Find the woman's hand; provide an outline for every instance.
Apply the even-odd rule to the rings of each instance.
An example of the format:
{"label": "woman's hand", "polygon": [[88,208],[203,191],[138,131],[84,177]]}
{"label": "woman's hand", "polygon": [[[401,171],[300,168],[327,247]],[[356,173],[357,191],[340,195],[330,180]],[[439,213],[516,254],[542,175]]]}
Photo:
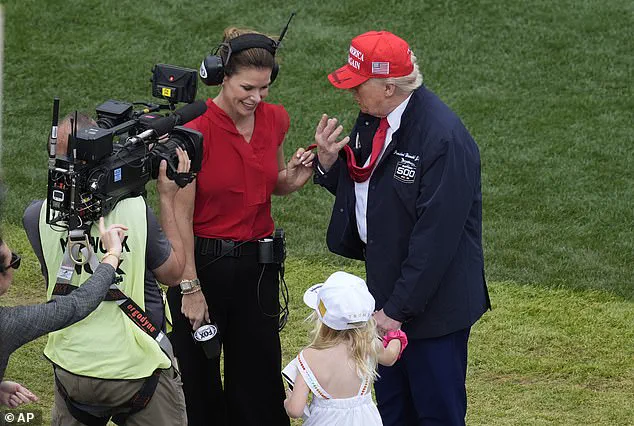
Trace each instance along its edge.
{"label": "woman's hand", "polygon": [[113,224],[106,228],[105,225],[104,218],[100,217],[99,224],[100,240],[107,252],[108,252],[118,257],[120,257],[122,250],[122,242],[125,236],[125,231],[129,230],[125,225],[119,224]]}
{"label": "woman's hand", "polygon": [[[159,168],[159,171],[157,183],[157,187],[160,198],[168,199],[172,200],[180,188],[175,181],[167,177],[167,164],[166,160],[161,160]],[[190,171],[191,161],[186,151],[177,146],[176,151],[178,158],[178,162],[177,173],[186,173]]]}
{"label": "woman's hand", "polygon": [[0,384],[0,404],[11,408],[15,408],[22,404],[32,402],[38,401],[38,397],[29,390],[20,384],[9,381],[2,381]]}
{"label": "woman's hand", "polygon": [[202,324],[210,322],[210,318],[207,305],[206,300],[202,291],[196,291],[198,292],[183,295],[182,300],[181,311],[185,317],[189,320],[193,330],[197,330]]}
{"label": "woman's hand", "polygon": [[310,151],[306,151],[302,148],[299,148],[289,161],[286,168],[286,175],[287,185],[292,188],[299,189],[308,181],[312,175],[313,169],[313,161],[316,155]]}
{"label": "woman's hand", "polygon": [[350,139],[349,136],[344,137],[341,141],[337,141],[337,139],[343,131],[343,126],[337,126],[338,120],[335,118],[329,118],[327,114],[323,114],[316,128],[315,135],[315,141],[318,147],[318,157],[319,163],[324,170],[325,171],[329,170],[336,161],[340,150],[348,143]]}

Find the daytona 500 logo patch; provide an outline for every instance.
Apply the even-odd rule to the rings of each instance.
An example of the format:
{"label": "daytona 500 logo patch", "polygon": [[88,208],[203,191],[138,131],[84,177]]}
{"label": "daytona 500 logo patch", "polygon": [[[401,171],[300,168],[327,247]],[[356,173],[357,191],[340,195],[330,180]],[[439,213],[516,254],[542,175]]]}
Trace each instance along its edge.
{"label": "daytona 500 logo patch", "polygon": [[394,173],[394,178],[399,181],[410,184],[414,182],[416,173],[416,164],[412,161],[408,160],[404,158],[401,158],[396,165]]}

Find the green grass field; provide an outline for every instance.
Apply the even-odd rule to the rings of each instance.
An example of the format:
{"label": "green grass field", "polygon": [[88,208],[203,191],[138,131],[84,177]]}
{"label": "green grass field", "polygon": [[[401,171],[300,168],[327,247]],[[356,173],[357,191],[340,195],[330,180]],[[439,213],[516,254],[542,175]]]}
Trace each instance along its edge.
{"label": "green grass field", "polygon": [[[216,46],[226,25],[249,26],[271,34],[278,33],[292,10],[298,11],[279,54],[281,72],[271,91],[270,101],[283,103],[291,115],[291,130],[286,142],[286,154],[311,143],[315,124],[323,111],[339,117],[348,131],[357,112],[350,96],[329,86],[325,75],[344,63],[350,38],[371,29],[387,29],[407,39],[422,65],[426,84],[459,113],[481,148],[483,173],[485,259],[494,307],[473,330],[468,380],[470,424],[604,424],[634,424],[634,355],[633,342],[634,284],[634,208],[634,119],[634,2],[623,0],[595,1],[485,0],[476,2],[376,1],[361,0],[282,3],[268,0],[196,2],[16,0],[4,2],[5,26],[2,162],[2,177],[8,188],[3,214],[3,237],[26,258],[14,285],[1,304],[31,303],[44,300],[43,283],[19,222],[29,200],[46,195],[46,145],[53,96],[60,96],[64,113],[77,109],[91,113],[106,99],[151,101],[149,77],[153,63],[169,63],[196,69],[205,55]],[[333,197],[310,183],[301,192],[274,200],[274,218],[289,234],[288,280],[292,294],[292,320],[282,334],[286,361],[306,342],[306,310],[300,301],[303,289],[339,268],[362,273],[362,265],[328,254],[324,240]],[[43,398],[38,406],[48,413],[52,395],[51,370],[41,356],[42,340],[25,346],[12,357],[6,378],[23,381]],[[215,90],[201,85],[198,98],[214,96]]]}

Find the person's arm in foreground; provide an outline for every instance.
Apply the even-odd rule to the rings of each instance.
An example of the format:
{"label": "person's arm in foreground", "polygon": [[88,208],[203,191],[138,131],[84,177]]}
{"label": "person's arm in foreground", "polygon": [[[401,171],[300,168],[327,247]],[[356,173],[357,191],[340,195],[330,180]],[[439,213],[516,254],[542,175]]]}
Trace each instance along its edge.
{"label": "person's arm in foreground", "polygon": [[118,265],[122,247],[121,243],[126,226],[118,224],[110,225],[107,230],[104,226],[102,217],[99,224],[102,245],[113,255],[105,256],[94,273],[84,284],[68,295],[56,297],[47,303],[27,306],[5,307],[5,319],[0,324],[0,334],[3,338],[2,352],[11,353],[19,347],[49,332],[55,331],[73,324],[89,315],[103,300],[114,278],[115,270]]}

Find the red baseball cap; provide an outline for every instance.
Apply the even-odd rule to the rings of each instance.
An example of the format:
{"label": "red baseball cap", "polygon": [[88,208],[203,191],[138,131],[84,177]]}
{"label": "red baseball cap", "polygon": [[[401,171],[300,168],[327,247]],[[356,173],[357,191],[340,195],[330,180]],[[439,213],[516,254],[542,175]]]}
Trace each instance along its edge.
{"label": "red baseball cap", "polygon": [[348,63],[342,67],[328,75],[329,80],[336,88],[349,89],[357,86],[372,78],[382,78],[399,77],[409,75],[413,70],[413,65],[411,61],[411,51],[408,44],[401,38],[387,31],[370,31],[353,38],[349,49]]}

